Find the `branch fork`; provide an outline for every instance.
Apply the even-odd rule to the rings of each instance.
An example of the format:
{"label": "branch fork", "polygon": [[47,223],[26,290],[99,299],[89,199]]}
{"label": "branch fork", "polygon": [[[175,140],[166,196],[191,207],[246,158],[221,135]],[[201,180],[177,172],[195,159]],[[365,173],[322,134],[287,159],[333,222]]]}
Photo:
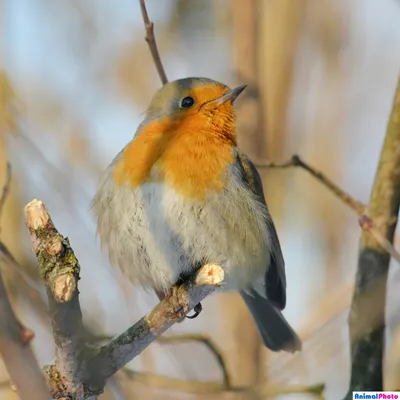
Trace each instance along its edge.
{"label": "branch fork", "polygon": [[56,345],[56,361],[54,366],[47,368],[47,379],[54,382],[51,387],[62,392],[52,394],[59,397],[70,395],[81,396],[96,395],[102,392],[107,379],[138,355],[158,337],[190,311],[207,296],[217,289],[224,281],[224,271],[218,264],[205,264],[193,278],[176,288],[174,295],[166,298],[133,326],[101,348],[90,348],[84,341],[84,332],[79,297],[78,285],[80,270],[79,263],[67,239],[58,232],[53,223],[46,207],[41,200],[34,199],[25,208],[25,221],[31,235],[32,249],[37,256],[39,270],[46,287],[52,320],[53,334]]}

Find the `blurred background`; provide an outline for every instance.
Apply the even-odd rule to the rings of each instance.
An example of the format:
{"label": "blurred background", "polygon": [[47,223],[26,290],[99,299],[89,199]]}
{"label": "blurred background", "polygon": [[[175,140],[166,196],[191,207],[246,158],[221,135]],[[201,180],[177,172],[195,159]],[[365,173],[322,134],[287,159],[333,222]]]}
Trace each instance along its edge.
{"label": "blurred background", "polygon": [[[153,94],[161,85],[144,37],[145,33],[138,0],[85,0],[0,0],[1,35],[0,164],[0,188],[5,181],[7,160],[13,165],[11,190],[0,220],[0,240],[6,244],[19,264],[1,264],[14,306],[22,322],[35,331],[34,348],[41,365],[51,363],[54,356],[51,333],[45,310],[46,301],[23,220],[23,206],[35,196],[46,203],[58,229],[69,238],[81,264],[80,295],[85,324],[95,336],[112,336],[121,332],[157,304],[157,297],[129,284],[109,264],[107,254],[101,252],[89,206],[101,172],[132,137]],[[400,1],[393,0],[147,0],[147,7],[169,80],[190,76],[205,76],[231,85],[248,83],[247,95],[238,101],[239,140],[243,149],[255,160],[284,161],[295,153],[325,173],[359,201],[367,204],[400,69]],[[326,399],[339,399],[345,395],[349,381],[350,363],[347,320],[357,262],[360,231],[356,214],[301,169],[262,170],[268,203],[276,224],[286,262],[288,281],[288,303],[284,313],[304,341],[304,351],[295,355],[267,352],[262,346],[249,315],[238,295],[217,293],[204,301],[202,316],[173,327],[168,333],[204,333],[210,335],[223,351],[234,384],[253,384],[265,380],[280,387],[326,383]],[[165,344],[155,343],[129,365],[129,369],[189,380],[221,380],[221,370],[212,355],[199,343]],[[385,380],[386,390],[400,388],[400,297],[395,289],[400,283],[399,265],[392,263],[387,312],[388,334]],[[149,387],[120,372],[100,399],[238,399],[240,395],[195,395]],[[0,363],[0,399],[17,399],[9,388],[4,367]],[[284,395],[280,399],[312,398],[308,395]]]}

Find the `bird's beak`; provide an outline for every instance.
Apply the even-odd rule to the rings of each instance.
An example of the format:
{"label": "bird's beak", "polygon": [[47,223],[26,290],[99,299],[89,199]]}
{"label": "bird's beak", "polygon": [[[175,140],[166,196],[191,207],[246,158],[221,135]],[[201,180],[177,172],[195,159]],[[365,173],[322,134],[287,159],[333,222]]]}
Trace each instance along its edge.
{"label": "bird's beak", "polygon": [[213,105],[217,107],[229,101],[233,104],[234,101],[247,86],[248,85],[240,85],[229,91],[220,97],[208,103],[209,105]]}

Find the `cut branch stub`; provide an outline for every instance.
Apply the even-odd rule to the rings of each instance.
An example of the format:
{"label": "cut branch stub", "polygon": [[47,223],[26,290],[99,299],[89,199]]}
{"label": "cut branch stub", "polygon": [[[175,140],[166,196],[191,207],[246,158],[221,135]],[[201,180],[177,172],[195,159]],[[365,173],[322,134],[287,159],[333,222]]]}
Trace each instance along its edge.
{"label": "cut branch stub", "polygon": [[[83,339],[83,328],[82,315],[79,300],[78,284],[80,269],[78,261],[71,247],[68,239],[63,237],[54,226],[46,207],[41,201],[34,199],[25,208],[25,221],[31,235],[32,248],[37,257],[38,267],[41,276],[46,286],[54,338],[56,349],[56,362],[51,371],[57,371],[57,375],[53,373],[50,377],[57,383],[56,388],[65,388],[65,392],[57,393],[57,398],[61,398],[66,393],[73,393],[76,399],[84,398],[84,390],[79,372],[84,359],[85,346]],[[62,386],[56,378],[59,374]]]}
{"label": "cut branch stub", "polygon": [[40,274],[46,285],[51,291],[55,301],[59,303],[69,302],[77,292],[77,283],[79,279],[80,267],[67,238],[63,238],[54,227],[46,207],[41,201],[34,199],[25,208],[25,218],[26,224],[31,234],[32,249],[38,258],[39,268]]}

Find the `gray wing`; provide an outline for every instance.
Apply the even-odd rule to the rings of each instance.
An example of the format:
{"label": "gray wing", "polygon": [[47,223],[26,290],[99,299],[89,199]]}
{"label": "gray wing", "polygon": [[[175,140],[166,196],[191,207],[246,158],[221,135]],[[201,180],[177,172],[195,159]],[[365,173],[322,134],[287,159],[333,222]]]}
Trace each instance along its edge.
{"label": "gray wing", "polygon": [[[271,241],[271,254],[270,265],[265,276],[266,297],[277,307],[282,311],[286,305],[286,278],[284,261],[278,237],[272,218],[271,217],[267,223]],[[262,183],[260,176],[256,168],[250,159],[243,153],[237,150],[236,161],[242,173],[242,177],[252,191],[266,207],[268,209],[265,199]]]}

